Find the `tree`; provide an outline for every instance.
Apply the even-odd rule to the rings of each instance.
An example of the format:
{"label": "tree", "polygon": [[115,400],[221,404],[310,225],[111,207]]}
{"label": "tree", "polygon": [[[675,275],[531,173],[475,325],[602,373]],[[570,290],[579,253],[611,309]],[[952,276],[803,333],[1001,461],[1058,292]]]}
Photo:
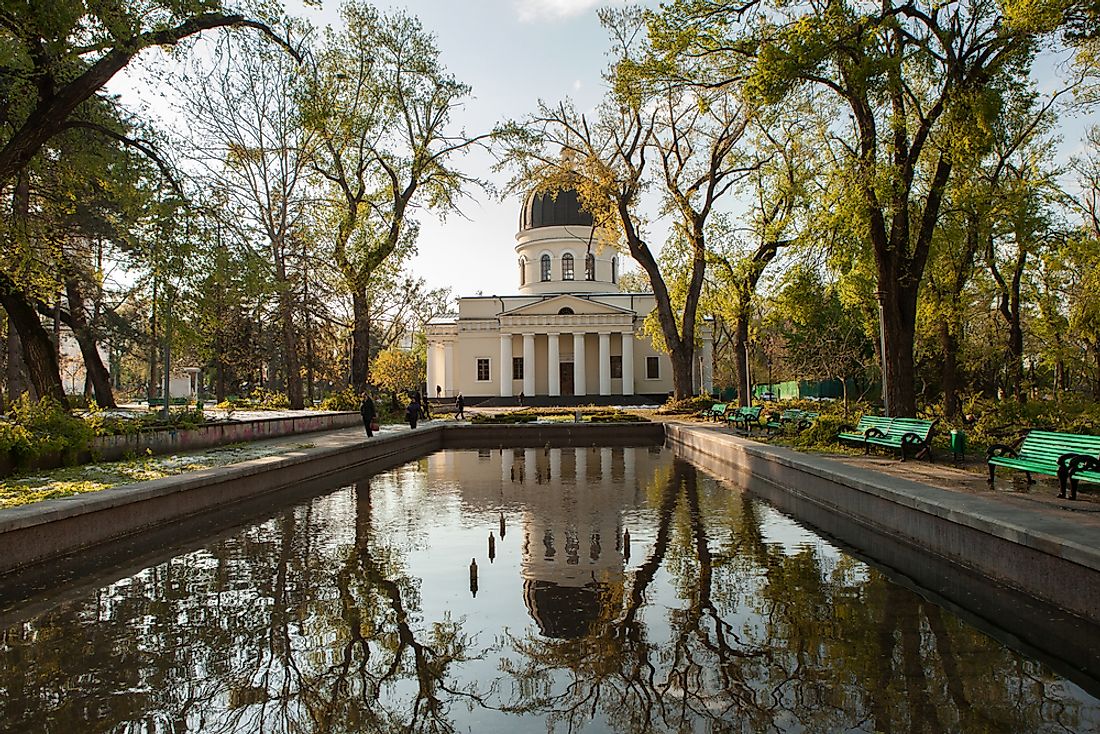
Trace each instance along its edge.
{"label": "tree", "polygon": [[266,23],[226,10],[220,0],[153,0],[149,3],[126,0],[106,5],[75,0],[61,0],[57,2],[16,4],[5,11],[0,30],[9,56],[0,73],[7,100],[0,118],[3,135],[0,141],[0,187],[7,188],[52,138],[70,127],[98,127],[98,123],[83,116],[84,105],[141,52],[152,47],[173,46],[194,35],[214,28],[251,27],[270,37],[277,38]]}
{"label": "tree", "polygon": [[820,273],[811,267],[800,265],[786,271],[766,318],[783,337],[785,362],[798,378],[818,380],[833,379],[840,381],[847,404],[849,383],[865,374],[875,358],[874,343],[866,331],[865,320],[858,307],[844,301],[838,284],[824,282]]}
{"label": "tree", "polygon": [[370,335],[370,283],[373,272],[397,249],[412,247],[418,231],[411,215],[420,207],[444,213],[456,210],[465,187],[482,183],[451,166],[454,159],[488,137],[453,129],[452,114],[470,95],[470,88],[458,81],[442,67],[433,37],[424,31],[418,20],[403,13],[381,14],[362,0],[349,0],[340,7],[345,26],[342,32],[326,30],[326,45],[318,54],[306,104],[307,122],[320,140],[312,165],[328,183],[323,201],[331,225],[334,259],[352,299],[352,349],[350,383],[355,390],[364,390],[369,381]]}
{"label": "tree", "polygon": [[279,49],[262,39],[242,39],[239,45],[220,44],[211,69],[198,65],[183,91],[194,114],[191,122],[197,161],[203,166],[204,174],[225,196],[224,206],[218,209],[225,226],[234,230],[239,240],[262,248],[278,306],[277,323],[286,395],[293,409],[304,407],[298,323],[298,289],[299,241],[311,199],[308,185],[315,140],[312,130],[303,124],[298,103],[305,79],[296,63]]}
{"label": "tree", "polygon": [[[771,105],[807,85],[829,91],[846,106],[853,126],[848,137],[834,136],[838,162],[846,168],[854,195],[852,214],[859,217],[874,256],[885,341],[885,395],[891,414],[912,415],[916,410],[914,347],[918,298],[945,191],[962,149],[982,146],[990,121],[1000,110],[1000,91],[1026,74],[1038,41],[1055,30],[1063,17],[1058,13],[1026,13],[991,2],[935,4],[888,2],[872,7],[843,2],[811,6],[755,3],[720,6],[679,0],[651,18],[651,34],[664,58],[710,58],[727,80],[747,77],[748,97]],[[715,84],[713,76],[700,82]]]}
{"label": "tree", "polygon": [[398,395],[402,392],[414,390],[424,382],[425,364],[422,358],[411,352],[396,347],[392,347],[379,353],[371,365],[371,376],[376,386],[380,389],[389,391],[391,395],[391,402],[394,408],[398,408]]}
{"label": "tree", "polygon": [[[729,88],[686,89],[666,74],[649,76],[640,70],[637,59],[643,17],[637,10],[603,11],[600,17],[614,39],[617,60],[609,75],[615,86],[591,120],[564,101],[555,107],[540,103],[540,110],[521,126],[514,126],[506,133],[507,159],[520,170],[513,185],[549,189],[574,188],[604,237],[611,237],[638,262],[652,286],[663,345],[670,355],[676,399],[692,396],[698,310],[707,263],[707,223],[722,198],[758,163],[737,154],[748,120],[738,97]],[[677,284],[671,283],[650,246],[643,200],[643,192],[654,184],[660,193],[662,210],[672,216],[673,228],[668,243],[686,248],[682,299],[673,296]],[[652,159],[656,172],[648,169]]]}

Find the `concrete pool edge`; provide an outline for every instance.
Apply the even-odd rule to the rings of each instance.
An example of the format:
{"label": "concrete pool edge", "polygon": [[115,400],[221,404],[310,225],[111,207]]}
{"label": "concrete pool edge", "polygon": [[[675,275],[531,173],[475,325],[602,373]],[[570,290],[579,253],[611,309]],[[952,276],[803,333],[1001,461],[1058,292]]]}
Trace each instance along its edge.
{"label": "concrete pool edge", "polygon": [[801,514],[800,508],[829,512],[870,531],[886,535],[1096,624],[1100,622],[1100,531],[1059,518],[1031,513],[983,498],[945,490],[775,446],[759,443],[712,429],[672,423],[666,426],[666,443],[678,454],[725,480],[766,495],[782,494],[786,507]]}
{"label": "concrete pool edge", "polygon": [[0,577],[18,573],[24,569],[186,518],[268,494],[300,483],[358,468],[376,473],[443,448],[494,448],[528,446],[661,445],[665,434],[661,423],[589,424],[562,424],[508,425],[433,424],[413,430],[388,431],[368,440],[359,428],[309,436],[315,445],[228,465],[0,510]]}

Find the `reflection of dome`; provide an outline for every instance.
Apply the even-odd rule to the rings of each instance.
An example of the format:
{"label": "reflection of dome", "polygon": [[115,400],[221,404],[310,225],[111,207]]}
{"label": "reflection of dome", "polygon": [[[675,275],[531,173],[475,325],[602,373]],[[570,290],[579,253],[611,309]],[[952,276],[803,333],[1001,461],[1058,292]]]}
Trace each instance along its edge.
{"label": "reflection of dome", "polygon": [[525,199],[520,218],[520,231],[553,226],[593,226],[593,219],[591,214],[582,210],[577,193],[574,189],[563,189],[556,192],[551,191],[533,192]]}
{"label": "reflection of dome", "polygon": [[579,587],[558,585],[552,582],[528,578],[524,583],[524,599],[529,612],[544,637],[563,639],[574,639],[589,635],[592,624],[600,615],[600,597],[606,590],[606,584],[593,582]]}

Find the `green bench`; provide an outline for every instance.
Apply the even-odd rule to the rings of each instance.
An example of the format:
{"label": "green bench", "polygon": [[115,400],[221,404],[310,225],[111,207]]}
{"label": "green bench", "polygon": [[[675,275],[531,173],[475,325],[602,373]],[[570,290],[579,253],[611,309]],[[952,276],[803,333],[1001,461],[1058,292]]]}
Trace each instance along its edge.
{"label": "green bench", "polygon": [[864,415],[853,431],[841,432],[836,435],[838,440],[862,444],[866,454],[872,445],[900,450],[903,461],[907,459],[908,449],[917,449],[914,458],[926,456],[931,460],[931,435],[938,420],[928,420],[916,418],[872,416]]}
{"label": "green bench", "polygon": [[786,409],[778,413],[774,413],[769,414],[765,423],[765,428],[770,432],[776,432],[781,431],[786,427],[790,425],[796,426],[798,430],[803,430],[811,425],[818,417],[820,413],[794,409]]}
{"label": "green bench", "polygon": [[747,433],[751,433],[752,425],[758,424],[763,408],[762,406],[751,406],[749,407],[739,407],[734,411],[727,414],[726,418],[728,427],[732,428],[736,427],[743,428]]}
{"label": "green bench", "polygon": [[989,473],[988,483],[993,486],[996,466],[1024,471],[1029,485],[1035,483],[1031,475],[1035,473],[1058,477],[1060,489],[1059,497],[1066,497],[1067,485],[1070,490],[1070,498],[1075,500],[1079,481],[1100,483],[1100,436],[1032,430],[1013,445],[994,444],[986,451]]}
{"label": "green bench", "polygon": [[724,403],[716,403],[709,408],[704,410],[699,413],[700,417],[708,420],[712,419],[718,421],[724,417],[728,408],[728,404]]}

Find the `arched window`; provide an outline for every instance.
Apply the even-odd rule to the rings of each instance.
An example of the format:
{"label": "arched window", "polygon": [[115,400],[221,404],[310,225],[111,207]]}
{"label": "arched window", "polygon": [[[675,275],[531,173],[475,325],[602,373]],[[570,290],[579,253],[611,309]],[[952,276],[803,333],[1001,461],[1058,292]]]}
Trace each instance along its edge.
{"label": "arched window", "polygon": [[551,258],[549,254],[543,254],[541,257],[541,279],[543,282],[547,282],[551,280]]}
{"label": "arched window", "polygon": [[526,281],[526,269],[527,261],[526,257],[521,257],[519,261],[520,277],[520,285],[525,287]]}
{"label": "arched window", "polygon": [[558,310],[558,315],[574,315],[574,310],[569,307],[563,307]]}
{"label": "arched window", "polygon": [[562,280],[569,281],[574,280],[574,258],[572,254],[567,253],[562,256]]}
{"label": "arched window", "polygon": [[612,283],[617,283],[618,279],[618,262],[617,257],[612,257]]}
{"label": "arched window", "polygon": [[590,252],[586,255],[585,262],[585,279],[588,281],[595,281],[595,267],[596,263],[594,254]]}

